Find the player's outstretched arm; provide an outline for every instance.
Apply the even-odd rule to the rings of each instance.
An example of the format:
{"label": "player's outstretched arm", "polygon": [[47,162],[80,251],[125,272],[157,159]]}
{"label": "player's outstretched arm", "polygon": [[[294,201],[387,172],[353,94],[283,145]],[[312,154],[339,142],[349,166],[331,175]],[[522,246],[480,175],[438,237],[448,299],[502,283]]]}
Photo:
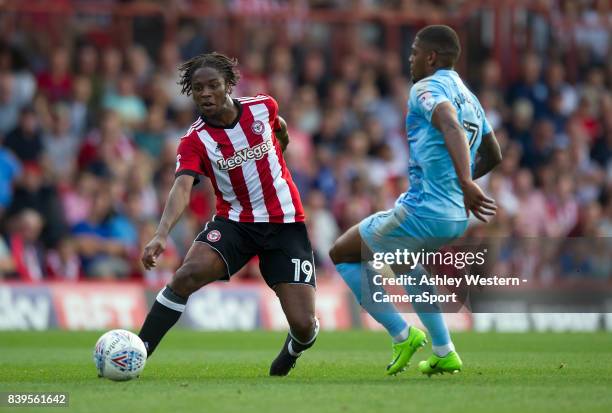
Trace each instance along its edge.
{"label": "player's outstretched arm", "polygon": [[156,258],[165,250],[167,236],[176,223],[184,210],[187,206],[190,200],[191,189],[194,181],[194,177],[189,175],[181,175],[176,178],[168,196],[161,219],[153,239],[145,246],[141,260],[146,270],[156,267]]}
{"label": "player's outstretched arm", "polygon": [[470,167],[470,159],[469,148],[464,129],[459,124],[456,111],[450,102],[441,102],[435,109],[431,120],[434,127],[441,131],[454,166],[464,197],[464,203],[466,211],[466,216],[471,211],[475,217],[484,222],[488,222],[486,216],[491,216],[495,215],[496,208],[495,201],[485,195],[477,184],[472,179]]}
{"label": "player's outstretched arm", "polygon": [[280,127],[279,129],[275,129],[274,131],[276,138],[279,142],[282,150],[284,152],[289,143],[289,138],[286,121],[281,117],[279,115],[278,119]]}
{"label": "player's outstretched arm", "polygon": [[473,179],[475,180],[485,175],[495,168],[502,160],[502,156],[499,144],[493,131],[490,132],[482,137],[482,141],[478,149],[474,168]]}

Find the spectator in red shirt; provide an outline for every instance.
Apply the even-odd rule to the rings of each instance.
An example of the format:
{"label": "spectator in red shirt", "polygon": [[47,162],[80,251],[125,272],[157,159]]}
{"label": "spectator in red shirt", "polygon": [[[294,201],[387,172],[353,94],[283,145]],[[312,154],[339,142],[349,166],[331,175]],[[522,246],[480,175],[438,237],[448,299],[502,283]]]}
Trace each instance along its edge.
{"label": "spectator in red shirt", "polygon": [[39,239],[44,223],[42,216],[37,212],[31,209],[24,209],[15,219],[12,223],[13,229],[10,233],[9,240],[9,244],[15,267],[15,271],[20,281],[27,282],[37,282],[42,281],[45,275],[44,266],[43,249]]}
{"label": "spectator in red shirt", "polygon": [[37,81],[39,89],[50,102],[65,101],[71,98],[72,90],[72,75],[69,70],[70,55],[67,49],[62,46],[53,50],[51,56],[48,70],[39,74]]}
{"label": "spectator in red shirt", "polygon": [[76,250],[75,241],[71,238],[63,238],[56,248],[48,251],[45,258],[46,270],[49,278],[56,281],[78,281],[81,277],[81,262]]}

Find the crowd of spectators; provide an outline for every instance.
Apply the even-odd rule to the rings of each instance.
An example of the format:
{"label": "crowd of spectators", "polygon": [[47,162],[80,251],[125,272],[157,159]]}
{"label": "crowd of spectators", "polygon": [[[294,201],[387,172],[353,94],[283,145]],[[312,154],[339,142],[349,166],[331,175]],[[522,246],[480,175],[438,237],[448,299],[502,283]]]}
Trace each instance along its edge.
{"label": "crowd of spectators", "polygon": [[[205,221],[214,213],[214,196],[207,181],[194,187],[191,204],[172,234],[169,245],[154,271],[144,271],[139,262],[141,250],[154,232],[174,177],[176,145],[197,115],[190,99],[180,94],[177,67],[182,60],[213,48],[214,35],[197,25],[189,24],[172,40],[151,49],[137,43],[100,45],[85,36],[68,36],[69,42],[39,50],[45,33],[18,31],[3,34],[0,54],[0,278],[26,280],[139,279],[156,286],[169,278]],[[307,221],[321,276],[332,271],[327,252],[339,234],[371,213],[389,208],[408,184],[405,175],[408,157],[404,120],[410,81],[401,54],[359,38],[341,56],[330,52],[319,25],[313,26],[314,35],[279,42],[269,26],[253,24],[244,29],[244,46],[238,57],[243,78],[234,91],[235,96],[267,93],[275,97],[289,126],[291,142],[285,155],[306,208]],[[612,237],[612,47],[608,45],[611,13],[606,11],[608,38],[602,55],[601,41],[581,44],[580,72],[571,79],[566,70],[567,56],[524,52],[519,76],[509,80],[505,68],[492,58],[467,63],[466,79],[481,100],[503,150],[503,162],[493,173],[479,181],[484,190],[498,201],[498,216],[487,226],[474,222],[468,231],[472,236],[565,238],[569,236]],[[598,276],[610,279],[610,268],[603,266]],[[592,7],[583,10],[586,17],[601,2],[591,2]],[[564,260],[569,272],[579,263]]]}

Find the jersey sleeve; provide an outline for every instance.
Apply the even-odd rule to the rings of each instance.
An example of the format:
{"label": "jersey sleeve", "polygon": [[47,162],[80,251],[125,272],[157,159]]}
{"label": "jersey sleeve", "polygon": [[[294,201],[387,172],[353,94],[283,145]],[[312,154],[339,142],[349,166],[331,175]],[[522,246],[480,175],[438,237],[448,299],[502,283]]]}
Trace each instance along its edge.
{"label": "jersey sleeve", "polygon": [[484,120],[483,119],[482,130],[482,134],[483,136],[492,132],[493,129],[492,128],[489,122],[486,117],[487,116],[483,116]]}
{"label": "jersey sleeve", "polygon": [[450,101],[442,84],[432,79],[419,82],[413,86],[410,95],[410,106],[413,110],[422,115],[430,122],[436,107],[441,103]]}
{"label": "jersey sleeve", "polygon": [[271,96],[265,94],[269,99],[265,102],[269,112],[269,118],[272,129],[274,131],[280,130],[281,128],[279,117],[279,109],[277,101]]}
{"label": "jersey sleeve", "polygon": [[202,160],[203,150],[201,142],[194,139],[192,135],[187,135],[181,139],[177,151],[175,177],[183,175],[189,175],[195,177],[195,183],[199,183],[199,175],[206,175],[202,166]]}

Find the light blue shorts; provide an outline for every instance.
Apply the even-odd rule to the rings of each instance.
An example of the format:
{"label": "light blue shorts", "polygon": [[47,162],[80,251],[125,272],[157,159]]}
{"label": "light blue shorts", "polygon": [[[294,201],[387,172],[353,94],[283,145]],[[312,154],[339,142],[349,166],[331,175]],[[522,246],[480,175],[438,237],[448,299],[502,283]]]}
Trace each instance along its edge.
{"label": "light blue shorts", "polygon": [[468,221],[447,221],[423,218],[415,216],[407,207],[401,204],[396,204],[395,208],[374,214],[362,220],[359,226],[360,236],[371,252],[393,252],[399,250],[419,251],[423,249],[427,251],[436,251],[460,236],[464,233],[468,225]]}

